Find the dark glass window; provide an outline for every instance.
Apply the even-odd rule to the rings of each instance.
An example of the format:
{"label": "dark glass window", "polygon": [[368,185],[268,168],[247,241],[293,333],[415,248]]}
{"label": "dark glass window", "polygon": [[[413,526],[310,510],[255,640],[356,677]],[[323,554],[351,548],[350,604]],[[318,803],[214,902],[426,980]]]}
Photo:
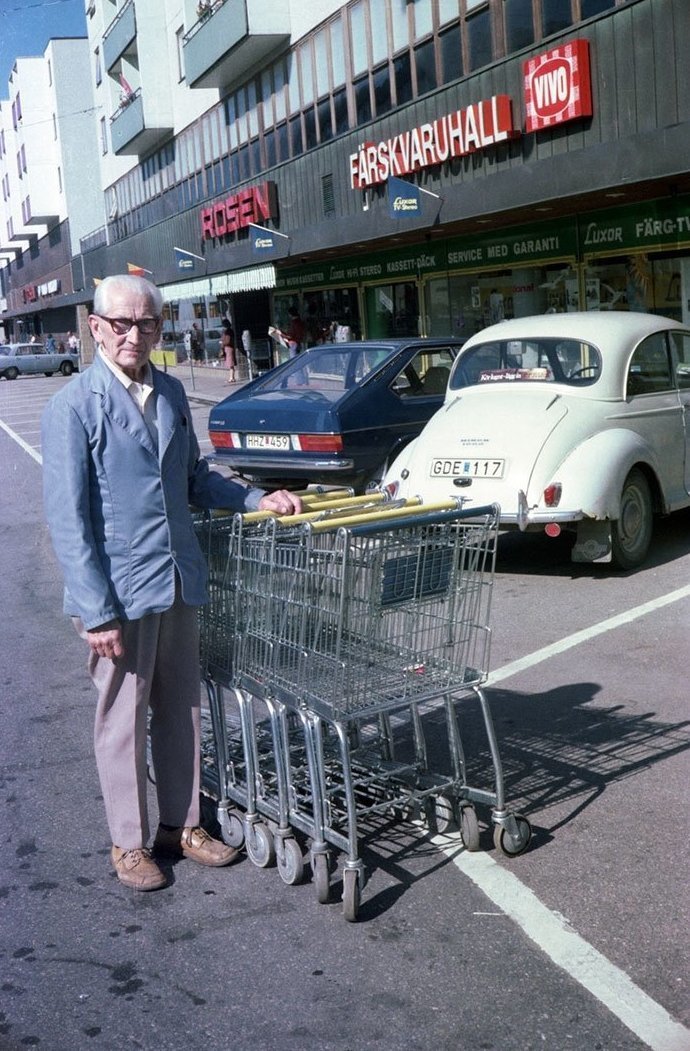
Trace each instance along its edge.
{"label": "dark glass window", "polygon": [[317,109],[320,141],[325,142],[329,140],[333,137],[333,131],[331,115],[330,98],[323,98],[318,104]]}
{"label": "dark glass window", "polygon": [[273,167],[276,163],[276,142],[274,130],[271,130],[264,133],[264,140],[266,160],[266,167]]}
{"label": "dark glass window", "polygon": [[443,83],[447,83],[462,76],[462,49],[460,29],[459,25],[440,35],[441,61],[442,77]]}
{"label": "dark glass window", "polygon": [[301,120],[300,116],[296,116],[289,121],[291,155],[294,157],[301,155],[303,151]]}
{"label": "dark glass window", "polygon": [[394,59],[394,74],[395,80],[397,105],[401,105],[412,100],[412,90],[411,67],[409,52],[405,52]]}
{"label": "dark glass window", "polygon": [[343,88],[335,92],[333,96],[334,101],[335,119],[335,133],[338,135],[346,132],[349,128],[349,123],[347,99],[346,89]]}
{"label": "dark glass window", "polygon": [[286,160],[289,156],[288,127],[287,123],[283,123],[276,129],[277,141],[277,158],[279,161]]}
{"label": "dark glass window", "polygon": [[246,179],[251,175],[250,166],[249,148],[248,144],[244,144],[237,152],[239,168],[239,180],[242,181]]}
{"label": "dark glass window", "polygon": [[581,19],[583,20],[613,8],[615,5],[615,0],[581,0]]}
{"label": "dark glass window", "polygon": [[492,46],[490,13],[487,8],[467,20],[467,36],[469,48],[470,71],[491,63],[493,57]]}
{"label": "dark glass window", "polygon": [[544,37],[560,32],[568,27],[572,24],[571,5],[571,0],[542,0],[542,24]]}
{"label": "dark glass window", "polygon": [[379,116],[384,114],[390,110],[392,105],[390,80],[388,67],[387,64],[373,72],[374,103],[376,115]]}
{"label": "dark glass window", "polygon": [[255,138],[249,145],[250,149],[250,160],[251,174],[257,174],[261,172],[263,166],[261,159],[261,146],[259,138]]}
{"label": "dark glass window", "polygon": [[511,53],[529,45],[534,42],[534,30],[532,8],[532,0],[504,0],[504,10],[506,45],[507,53]]}
{"label": "dark glass window", "polygon": [[355,104],[356,114],[356,121],[358,125],[366,122],[370,120],[372,116],[369,87],[369,78],[367,75],[354,83]]}
{"label": "dark glass window", "polygon": [[417,94],[421,95],[437,88],[437,82],[435,64],[435,53],[434,42],[432,38],[416,49],[415,50],[415,64],[417,79]]}
{"label": "dark glass window", "polygon": [[315,108],[312,106],[304,110],[305,136],[305,148],[308,150],[313,149],[318,143],[316,131],[316,121]]}

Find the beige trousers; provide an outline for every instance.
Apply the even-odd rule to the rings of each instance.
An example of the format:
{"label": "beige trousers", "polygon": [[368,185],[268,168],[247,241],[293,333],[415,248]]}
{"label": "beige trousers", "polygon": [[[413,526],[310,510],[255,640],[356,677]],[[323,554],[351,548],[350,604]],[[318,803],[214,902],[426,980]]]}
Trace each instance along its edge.
{"label": "beige trousers", "polygon": [[[165,612],[122,623],[125,657],[111,660],[90,652],[88,668],[98,694],[94,732],[95,755],[112,842],[125,850],[147,845],[150,833],[147,803],[147,726],[150,707],[150,739],[160,822],[174,826],[196,826],[199,822],[200,751],[200,683],[197,608],[185,605],[177,594],[173,607]],[[85,638],[83,624],[75,617],[76,630]]]}

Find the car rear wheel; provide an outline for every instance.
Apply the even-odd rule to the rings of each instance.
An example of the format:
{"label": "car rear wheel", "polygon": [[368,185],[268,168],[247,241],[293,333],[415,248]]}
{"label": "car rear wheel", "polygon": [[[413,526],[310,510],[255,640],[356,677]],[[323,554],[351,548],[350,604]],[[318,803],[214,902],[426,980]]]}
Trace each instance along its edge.
{"label": "car rear wheel", "polygon": [[18,375],[18,369],[15,367],[11,367],[5,371],[5,375],[6,379],[11,380],[15,380]]}
{"label": "car rear wheel", "polygon": [[641,469],[635,468],[626,477],[621,496],[619,518],[612,523],[612,560],[617,567],[623,569],[631,569],[640,565],[648,553],[652,538],[653,518],[652,498],[648,481]]}
{"label": "car rear wheel", "polygon": [[73,373],[74,369],[73,363],[69,361],[64,361],[60,366],[60,371],[63,376],[69,376]]}

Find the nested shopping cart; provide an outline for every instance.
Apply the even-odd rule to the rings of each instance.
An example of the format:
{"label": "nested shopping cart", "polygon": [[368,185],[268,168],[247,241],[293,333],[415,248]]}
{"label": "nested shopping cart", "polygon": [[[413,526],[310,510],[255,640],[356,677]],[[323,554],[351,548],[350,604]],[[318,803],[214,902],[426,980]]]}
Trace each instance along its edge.
{"label": "nested shopping cart", "polygon": [[[513,856],[526,848],[531,832],[527,819],[506,810],[500,757],[488,703],[482,687],[488,673],[489,618],[499,516],[497,506],[462,512],[454,500],[441,505],[396,507],[346,506],[289,520],[237,515],[231,526],[206,523],[210,538],[223,534],[224,561],[218,597],[213,589],[203,629],[207,678],[231,686],[244,713],[259,699],[268,712],[268,747],[259,746],[260,720],[241,718],[241,746],[249,790],[239,802],[250,807],[244,828],[251,857],[251,825],[261,827],[262,814],[277,826],[276,855],[290,843],[281,875],[291,877],[298,868],[295,827],[311,839],[310,858],[319,901],[329,900],[331,848],[343,853],[343,906],[346,919],[356,919],[366,875],[360,852],[360,828],[373,814],[427,815],[432,826],[443,831],[455,820],[468,850],[480,846],[476,803],[490,806],[497,847]],[[471,695],[478,699],[490,755],[491,787],[469,786],[458,711]],[[429,766],[423,714],[430,708],[439,713],[448,760],[441,769]],[[216,704],[214,731],[219,741],[218,764],[228,768],[229,754],[222,727],[225,716]]]}

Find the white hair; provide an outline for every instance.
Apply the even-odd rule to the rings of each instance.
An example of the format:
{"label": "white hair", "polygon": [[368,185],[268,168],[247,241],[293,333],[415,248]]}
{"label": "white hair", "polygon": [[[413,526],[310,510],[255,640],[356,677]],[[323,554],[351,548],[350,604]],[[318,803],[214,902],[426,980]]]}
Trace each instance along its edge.
{"label": "white hair", "polygon": [[107,315],[110,296],[112,291],[116,289],[139,296],[145,295],[152,304],[157,316],[161,315],[163,307],[163,296],[159,288],[153,283],[142,277],[129,274],[110,275],[104,279],[96,286],[93,303],[93,310],[95,314]]}

